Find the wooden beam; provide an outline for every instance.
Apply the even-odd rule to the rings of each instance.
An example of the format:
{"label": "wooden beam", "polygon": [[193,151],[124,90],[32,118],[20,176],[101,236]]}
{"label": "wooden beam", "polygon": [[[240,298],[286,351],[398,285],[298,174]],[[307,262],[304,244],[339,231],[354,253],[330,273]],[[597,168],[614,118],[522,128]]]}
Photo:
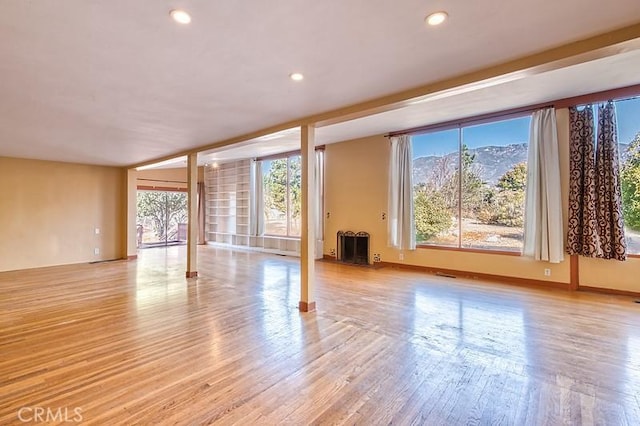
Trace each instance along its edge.
{"label": "wooden beam", "polygon": [[509,61],[423,85],[393,94],[317,114],[307,116],[234,137],[186,150],[182,150],[156,159],[130,165],[131,168],[145,166],[177,157],[239,143],[299,126],[308,125],[319,127],[335,124],[404,107],[409,103],[427,96],[446,97],[503,83],[505,81],[511,81],[626,52],[632,50],[640,49],[640,22],[629,26]]}

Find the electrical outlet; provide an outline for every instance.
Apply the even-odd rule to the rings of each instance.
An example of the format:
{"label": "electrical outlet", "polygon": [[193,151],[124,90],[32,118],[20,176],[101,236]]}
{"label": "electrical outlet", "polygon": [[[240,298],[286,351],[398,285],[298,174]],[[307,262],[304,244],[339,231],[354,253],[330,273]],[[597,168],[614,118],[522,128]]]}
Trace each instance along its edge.
{"label": "electrical outlet", "polygon": [[544,271],[544,275],[547,276],[551,276],[551,269],[547,268],[545,268]]}
{"label": "electrical outlet", "polygon": [[326,219],[330,219],[331,215],[331,214],[330,212],[326,212]]}
{"label": "electrical outlet", "polygon": [[99,255],[100,253],[100,249],[98,248],[94,248],[94,255]]}
{"label": "electrical outlet", "polygon": [[382,212],[381,217],[382,220],[386,220],[386,213],[384,212]]}
{"label": "electrical outlet", "polygon": [[399,260],[402,261],[404,260],[404,255],[405,254],[401,253],[399,255]]}
{"label": "electrical outlet", "polygon": [[375,254],[374,252],[373,257],[373,259],[374,263],[379,262],[381,262],[381,258],[380,254]]}
{"label": "electrical outlet", "polygon": [[335,256],[336,254],[336,250],[332,248],[331,250],[330,248],[330,254],[331,256]]}

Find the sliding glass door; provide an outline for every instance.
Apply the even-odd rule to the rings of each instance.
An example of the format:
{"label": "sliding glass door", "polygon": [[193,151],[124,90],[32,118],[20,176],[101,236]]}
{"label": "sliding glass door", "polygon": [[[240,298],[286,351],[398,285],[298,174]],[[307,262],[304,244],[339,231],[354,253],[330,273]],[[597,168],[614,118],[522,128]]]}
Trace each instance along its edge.
{"label": "sliding glass door", "polygon": [[140,190],[137,193],[137,235],[138,247],[142,248],[180,244],[186,243],[188,214],[187,207],[187,192],[175,191],[162,191]]}

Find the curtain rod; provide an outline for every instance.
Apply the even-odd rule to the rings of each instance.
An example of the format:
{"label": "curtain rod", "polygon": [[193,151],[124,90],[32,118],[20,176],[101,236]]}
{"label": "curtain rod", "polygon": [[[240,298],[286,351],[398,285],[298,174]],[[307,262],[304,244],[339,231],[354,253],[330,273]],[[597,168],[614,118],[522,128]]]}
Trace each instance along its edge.
{"label": "curtain rod", "polygon": [[622,101],[632,99],[640,96],[640,84],[630,86],[583,95],[559,100],[555,102],[557,109],[583,105],[591,103],[604,102],[609,100],[616,101]]}
{"label": "curtain rod", "polygon": [[159,182],[168,183],[182,183],[186,184],[188,182],[184,181],[180,181],[164,180],[154,179],[142,178],[138,178],[138,180],[143,181]]}
{"label": "curtain rod", "polygon": [[430,125],[421,126],[400,131],[394,131],[383,135],[388,138],[394,136],[407,135],[411,135],[441,130],[447,130],[457,128],[462,126],[477,125],[495,121],[499,119],[507,119],[520,117],[531,113],[540,109],[554,107],[554,103],[543,103],[534,105],[478,115],[468,117]]}
{"label": "curtain rod", "polygon": [[[301,150],[295,150],[282,153],[269,155],[267,156],[257,157],[253,160],[258,161],[273,160],[278,159],[287,158],[292,156],[301,155]],[[325,151],[325,145],[316,146],[314,151]]]}
{"label": "curtain rod", "polygon": [[139,190],[148,191],[152,191],[173,192],[184,192],[184,193],[188,192],[187,188],[181,187],[173,187],[159,186],[155,186],[137,185],[137,189]]}
{"label": "curtain rod", "polygon": [[588,102],[573,104],[575,105],[570,105],[570,107],[580,107],[608,102],[623,102],[636,99],[640,99],[640,95],[636,95],[636,96],[625,97],[619,98],[612,98],[604,100],[588,101]]}
{"label": "curtain rod", "polygon": [[483,124],[501,118],[505,119],[510,118],[514,118],[539,109],[551,107],[558,109],[598,102],[610,100],[617,101],[623,101],[640,97],[640,84],[629,86],[597,92],[579,96],[560,99],[542,104],[532,105],[498,112],[472,116],[457,120],[452,120],[447,122],[423,126],[397,131],[393,131],[383,135],[388,138],[394,136],[409,135],[439,130],[446,130],[451,129],[465,125]]}

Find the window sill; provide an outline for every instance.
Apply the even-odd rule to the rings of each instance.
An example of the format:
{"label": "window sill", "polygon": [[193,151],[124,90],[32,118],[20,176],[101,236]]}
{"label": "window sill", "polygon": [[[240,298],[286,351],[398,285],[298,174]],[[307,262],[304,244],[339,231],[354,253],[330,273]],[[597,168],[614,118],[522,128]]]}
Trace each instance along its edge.
{"label": "window sill", "polygon": [[415,248],[424,249],[428,249],[448,251],[461,252],[471,253],[486,254],[491,254],[509,256],[521,257],[522,253],[518,251],[498,250],[479,249],[471,248],[464,248],[441,246],[432,245],[424,244],[417,244]]}
{"label": "window sill", "polygon": [[[417,244],[416,247],[418,249],[427,249],[448,251],[461,252],[484,254],[493,254],[511,256],[518,257],[522,257],[522,253],[513,251],[501,250],[476,249],[470,248],[460,248],[454,247],[440,246],[425,244]],[[640,254],[627,254],[627,258],[636,259],[640,259]]]}
{"label": "window sill", "polygon": [[299,240],[302,238],[298,236],[276,235],[278,234],[264,234],[260,237],[269,238],[278,238],[284,240]]}

